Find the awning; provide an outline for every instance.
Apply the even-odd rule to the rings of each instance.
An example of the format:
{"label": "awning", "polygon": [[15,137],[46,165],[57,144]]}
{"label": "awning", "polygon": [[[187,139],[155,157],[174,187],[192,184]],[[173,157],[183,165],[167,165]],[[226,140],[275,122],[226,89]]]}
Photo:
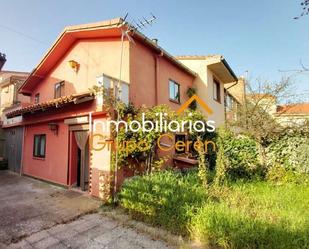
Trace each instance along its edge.
{"label": "awning", "polygon": [[13,111],[9,112],[6,114],[7,118],[11,118],[16,116],[23,115],[27,113],[33,113],[37,111],[44,111],[51,108],[59,108],[67,104],[72,103],[77,104],[93,100],[95,96],[92,92],[84,92],[86,93],[74,94],[66,96],[65,96],[51,100],[45,102],[29,105]]}

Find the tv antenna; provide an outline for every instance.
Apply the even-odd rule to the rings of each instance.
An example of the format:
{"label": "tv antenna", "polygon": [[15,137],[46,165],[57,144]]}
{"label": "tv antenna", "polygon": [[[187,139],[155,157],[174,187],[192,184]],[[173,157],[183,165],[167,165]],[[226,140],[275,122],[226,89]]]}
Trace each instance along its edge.
{"label": "tv antenna", "polygon": [[125,31],[127,34],[131,32],[133,32],[133,33],[139,29],[141,29],[139,30],[145,29],[153,24],[156,19],[157,19],[155,15],[151,13],[149,18],[145,18],[143,15],[141,19],[139,18],[137,18],[137,22],[135,19],[133,19],[129,22],[127,21],[128,17],[128,13],[126,13],[126,14],[122,19],[122,24],[126,24],[127,26],[126,30]]}
{"label": "tv antenna", "polygon": [[120,87],[122,75],[123,54],[124,50],[123,46],[125,37],[129,40],[129,42],[135,43],[133,38],[132,37],[137,30],[138,32],[138,29],[144,29],[150,26],[152,26],[153,22],[157,19],[155,15],[151,13],[149,14],[152,15],[148,18],[142,17],[143,21],[138,18],[138,21],[132,20],[131,22],[127,22],[127,20],[129,15],[127,12],[126,15],[122,18],[121,23],[119,23],[121,26],[121,48],[120,63],[119,78],[118,83],[116,88],[115,86],[115,95],[116,105],[119,98],[121,91]]}
{"label": "tv antenna", "polygon": [[[127,12],[124,17],[122,19],[121,23],[119,23],[121,26],[121,46],[120,63],[118,83],[114,90],[115,96],[115,106],[117,113],[117,122],[121,121],[120,120],[120,117],[118,109],[118,102],[120,101],[121,93],[121,87],[122,69],[123,59],[124,45],[124,41],[125,37],[127,38],[129,42],[135,43],[133,38],[132,37],[136,31],[143,29],[145,29],[153,24],[156,19],[157,19],[156,16],[151,13],[149,18],[142,17],[142,20],[138,18],[136,22],[134,18],[131,22],[127,22],[127,20],[129,15]],[[113,196],[114,198],[117,191],[118,175],[118,149],[116,148],[115,162],[114,177],[114,191]],[[118,132],[116,135],[116,146],[118,147],[119,140],[118,139]]]}

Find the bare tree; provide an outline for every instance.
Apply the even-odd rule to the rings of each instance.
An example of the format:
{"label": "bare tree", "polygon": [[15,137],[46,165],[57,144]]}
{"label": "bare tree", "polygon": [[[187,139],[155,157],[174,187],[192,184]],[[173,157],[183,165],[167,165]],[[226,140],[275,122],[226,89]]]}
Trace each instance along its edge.
{"label": "bare tree", "polygon": [[300,68],[296,69],[280,70],[278,71],[283,73],[288,72],[295,72],[296,74],[298,73],[309,72],[309,68],[303,64],[302,60],[300,60]]}
{"label": "bare tree", "polygon": [[302,8],[302,13],[298,16],[293,18],[295,19],[299,19],[299,18],[309,14],[309,0],[303,0],[300,4]]}
{"label": "bare tree", "polygon": [[229,122],[228,124],[232,129],[249,136],[256,140],[259,150],[261,162],[263,165],[265,161],[265,147],[270,139],[280,132],[287,128],[278,122],[277,121],[280,114],[277,111],[277,102],[288,102],[289,99],[293,99],[290,90],[291,82],[290,78],[284,78],[278,83],[273,84],[267,81],[257,80],[256,85],[246,81],[246,94],[244,104],[237,108],[237,118],[234,120]]}

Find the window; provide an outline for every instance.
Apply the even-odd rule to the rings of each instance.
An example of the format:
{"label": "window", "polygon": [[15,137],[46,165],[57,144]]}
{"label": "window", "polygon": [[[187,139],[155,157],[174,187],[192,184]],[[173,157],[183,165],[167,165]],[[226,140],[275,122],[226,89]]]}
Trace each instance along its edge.
{"label": "window", "polygon": [[36,157],[45,158],[45,154],[46,140],[46,136],[45,134],[41,134],[39,135],[34,135],[34,141],[33,152],[33,156]]}
{"label": "window", "polygon": [[63,96],[64,96],[64,81],[58,83],[56,83],[54,89],[54,98],[59,98]]}
{"label": "window", "polygon": [[217,102],[221,102],[220,86],[220,83],[215,79],[213,79],[213,96],[214,100],[219,101]]}
{"label": "window", "polygon": [[229,94],[227,94],[226,97],[226,107],[228,111],[231,111],[233,109],[234,105],[234,101],[233,97]]}
{"label": "window", "polygon": [[169,98],[171,101],[175,101],[179,103],[180,103],[180,85],[176,82],[172,80],[170,80],[169,83]]}
{"label": "window", "polygon": [[40,95],[38,92],[36,95],[35,93],[34,102],[35,104],[39,103]]}

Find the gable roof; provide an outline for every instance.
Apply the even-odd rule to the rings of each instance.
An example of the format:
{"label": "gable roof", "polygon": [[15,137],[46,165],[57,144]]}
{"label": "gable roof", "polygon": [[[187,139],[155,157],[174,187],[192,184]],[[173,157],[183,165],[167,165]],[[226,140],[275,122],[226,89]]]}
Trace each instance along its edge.
{"label": "gable roof", "polygon": [[279,113],[285,115],[298,115],[300,114],[305,115],[309,115],[309,103],[300,103],[296,104],[282,105],[277,107],[277,113]]}
{"label": "gable roof", "polygon": [[[122,18],[118,18],[100,22],[71,26],[66,27],[63,31],[58,37],[51,47],[43,57],[39,64],[35,68],[31,73],[24,83],[20,89],[20,93],[31,95],[31,88],[43,79],[48,73],[52,68],[73,44],[76,40],[88,38],[120,37],[121,35],[121,27],[129,26],[127,22],[124,22]],[[172,63],[194,77],[197,75],[193,71],[184,65],[150,39],[138,31],[136,31],[130,35],[152,49],[159,53],[166,58]]]}

